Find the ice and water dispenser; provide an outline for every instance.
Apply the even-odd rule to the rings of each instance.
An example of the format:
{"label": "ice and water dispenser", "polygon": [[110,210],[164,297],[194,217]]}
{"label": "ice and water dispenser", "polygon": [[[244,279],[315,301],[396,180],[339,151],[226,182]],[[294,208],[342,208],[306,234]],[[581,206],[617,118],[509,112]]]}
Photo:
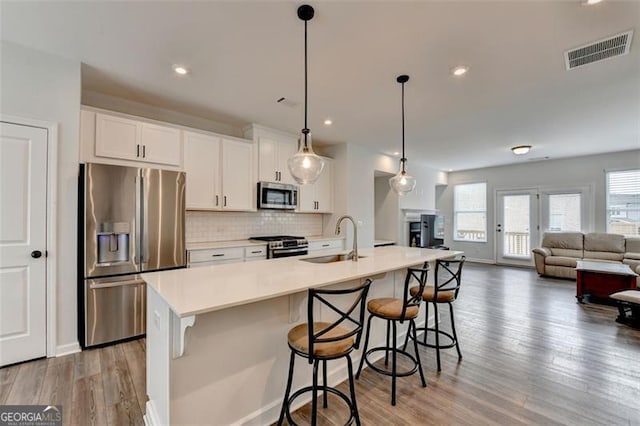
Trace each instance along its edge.
{"label": "ice and water dispenser", "polygon": [[97,256],[99,265],[103,265],[112,264],[120,262],[129,262],[129,249],[131,230],[130,224],[126,222],[105,222],[99,224],[99,228],[97,234]]}

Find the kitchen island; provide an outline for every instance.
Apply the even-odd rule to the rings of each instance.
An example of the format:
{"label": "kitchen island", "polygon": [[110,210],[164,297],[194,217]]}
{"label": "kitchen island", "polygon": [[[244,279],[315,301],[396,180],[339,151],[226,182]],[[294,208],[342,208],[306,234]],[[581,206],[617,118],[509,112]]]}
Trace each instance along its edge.
{"label": "kitchen island", "polygon": [[[345,261],[324,264],[307,262],[303,256],[142,274],[147,284],[147,402],[145,420],[149,425],[182,424],[271,424],[277,419],[284,392],[288,363],[287,333],[293,324],[306,321],[306,297],[308,288],[332,286],[336,288],[355,285],[367,278],[374,280],[368,298],[399,296],[403,289],[405,268],[461,254],[460,252],[389,246],[361,251],[359,262]],[[336,384],[346,379],[346,365],[337,361],[329,364],[329,384]],[[307,364],[299,362],[294,379],[294,389],[309,383],[311,374]],[[372,345],[380,344],[384,338],[383,327],[372,327]],[[322,310],[315,313],[319,320],[331,317],[331,313]],[[355,363],[361,354],[359,350],[354,356]]]}

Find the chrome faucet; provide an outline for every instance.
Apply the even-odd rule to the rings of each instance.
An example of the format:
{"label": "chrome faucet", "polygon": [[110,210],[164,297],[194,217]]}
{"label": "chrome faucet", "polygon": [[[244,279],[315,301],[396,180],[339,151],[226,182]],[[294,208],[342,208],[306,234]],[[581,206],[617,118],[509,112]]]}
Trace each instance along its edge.
{"label": "chrome faucet", "polygon": [[337,235],[339,235],[341,230],[340,226],[343,220],[347,219],[351,221],[353,225],[354,230],[353,243],[353,248],[351,252],[346,256],[354,261],[358,261],[357,233],[357,225],[355,221],[352,216],[346,215],[342,215],[337,221],[335,233]]}

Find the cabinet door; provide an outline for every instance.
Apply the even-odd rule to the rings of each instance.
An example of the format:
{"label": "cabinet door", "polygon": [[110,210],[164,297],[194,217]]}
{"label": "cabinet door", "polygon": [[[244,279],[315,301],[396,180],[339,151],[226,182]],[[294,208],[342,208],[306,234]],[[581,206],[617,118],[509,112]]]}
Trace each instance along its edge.
{"label": "cabinet door", "polygon": [[308,185],[299,185],[299,205],[298,212],[316,212],[316,185],[306,184]]}
{"label": "cabinet door", "polygon": [[184,132],[184,169],[186,173],[186,209],[220,209],[222,203],[220,187],[220,138],[194,133]]}
{"label": "cabinet door", "polygon": [[96,116],[96,126],[95,155],[99,157],[104,157],[131,160],[138,160],[141,153],[140,141],[141,123],[136,121],[114,116],[98,113]]}
{"label": "cabinet door", "polygon": [[297,183],[291,175],[289,171],[288,164],[288,159],[294,155],[297,151],[297,141],[293,140],[280,140],[278,146],[278,170],[280,173],[281,178],[280,182],[288,184],[292,184],[297,185]]}
{"label": "cabinet door", "polygon": [[142,123],[141,132],[141,139],[142,149],[141,158],[143,161],[170,165],[180,166],[181,162],[181,154],[180,133],[180,129],[146,123]]}
{"label": "cabinet door", "polygon": [[259,181],[277,182],[279,177],[277,173],[279,165],[278,164],[278,143],[274,140],[262,137],[260,137],[258,150],[259,150]]}
{"label": "cabinet door", "polygon": [[226,210],[252,210],[253,206],[254,180],[252,170],[252,165],[253,143],[224,139],[222,139],[222,208]]}
{"label": "cabinet door", "polygon": [[315,196],[316,198],[316,211],[324,213],[331,213],[333,210],[333,165],[331,161],[325,158],[325,165],[322,173],[314,185],[316,192]]}

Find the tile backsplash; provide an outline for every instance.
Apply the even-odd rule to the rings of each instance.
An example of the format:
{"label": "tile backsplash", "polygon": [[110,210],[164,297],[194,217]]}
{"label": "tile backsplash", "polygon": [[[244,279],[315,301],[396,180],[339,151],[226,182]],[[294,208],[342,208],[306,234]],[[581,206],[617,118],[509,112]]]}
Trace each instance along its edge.
{"label": "tile backsplash", "polygon": [[219,241],[240,240],[255,236],[276,235],[298,235],[302,236],[323,235],[323,218],[321,214],[302,214],[274,211],[242,212],[219,212],[187,211],[186,216],[186,242],[202,242]]}

